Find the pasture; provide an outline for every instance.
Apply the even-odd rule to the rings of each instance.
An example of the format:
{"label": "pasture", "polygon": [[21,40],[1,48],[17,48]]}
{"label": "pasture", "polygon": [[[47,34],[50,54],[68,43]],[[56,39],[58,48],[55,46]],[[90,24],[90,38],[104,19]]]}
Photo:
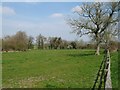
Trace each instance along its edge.
{"label": "pasture", "polygon": [[[103,58],[103,54],[102,54],[98,56],[94,55],[94,50],[30,50],[32,51],[20,52],[4,52],[2,55],[2,80],[3,87],[8,88],[6,87],[17,88],[91,88],[93,85],[98,70],[101,62]],[[118,87],[118,56],[117,52],[111,54],[111,74],[113,87]]]}

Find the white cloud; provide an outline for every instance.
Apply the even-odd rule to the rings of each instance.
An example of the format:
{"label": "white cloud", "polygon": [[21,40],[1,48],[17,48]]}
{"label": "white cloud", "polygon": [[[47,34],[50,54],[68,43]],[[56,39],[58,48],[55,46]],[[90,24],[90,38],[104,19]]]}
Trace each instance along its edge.
{"label": "white cloud", "polygon": [[77,12],[82,13],[82,11],[81,6],[77,6],[73,8],[72,7],[72,12]]}
{"label": "white cloud", "polygon": [[0,6],[0,14],[11,15],[15,15],[16,14],[15,10],[9,7],[4,7]]}
{"label": "white cloud", "polygon": [[59,18],[65,16],[61,13],[55,13],[53,14],[49,17],[55,18]]}

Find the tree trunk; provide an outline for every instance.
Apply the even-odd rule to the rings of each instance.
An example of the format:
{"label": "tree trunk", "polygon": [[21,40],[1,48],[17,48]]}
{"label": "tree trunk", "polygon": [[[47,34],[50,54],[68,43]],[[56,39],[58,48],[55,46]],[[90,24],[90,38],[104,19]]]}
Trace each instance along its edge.
{"label": "tree trunk", "polygon": [[100,39],[98,33],[96,33],[95,37],[96,35],[96,50],[95,55],[100,55]]}
{"label": "tree trunk", "polygon": [[98,43],[97,46],[96,50],[95,55],[100,55],[100,45]]}

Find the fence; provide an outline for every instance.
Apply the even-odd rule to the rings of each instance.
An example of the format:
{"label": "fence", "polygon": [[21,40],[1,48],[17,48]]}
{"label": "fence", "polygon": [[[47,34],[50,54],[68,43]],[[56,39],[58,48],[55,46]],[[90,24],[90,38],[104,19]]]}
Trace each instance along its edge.
{"label": "fence", "polygon": [[100,66],[99,70],[98,71],[97,76],[95,80],[94,84],[92,88],[92,90],[98,89],[99,90],[103,89],[104,90],[109,89],[107,88],[112,89],[111,81],[110,72],[110,57],[109,50],[105,50],[105,54]]}

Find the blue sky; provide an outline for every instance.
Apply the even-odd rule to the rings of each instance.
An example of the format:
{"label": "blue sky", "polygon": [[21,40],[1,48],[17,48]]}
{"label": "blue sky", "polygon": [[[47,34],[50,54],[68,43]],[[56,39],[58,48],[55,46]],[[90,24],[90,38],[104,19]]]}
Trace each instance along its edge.
{"label": "blue sky", "polygon": [[[7,35],[11,35],[15,34],[18,30],[24,31],[29,35],[31,35],[35,37],[40,34],[45,35],[43,36],[49,37],[56,36],[64,38],[63,39],[69,40],[82,39],[78,36],[75,35],[77,34],[69,33],[73,31],[67,23],[65,19],[68,15],[72,15],[73,14],[72,10],[77,6],[82,4],[82,2],[15,2],[7,2],[5,3],[6,2],[2,3],[2,32],[3,36]],[[86,41],[90,40],[86,37],[86,36],[81,38],[85,40]]]}

